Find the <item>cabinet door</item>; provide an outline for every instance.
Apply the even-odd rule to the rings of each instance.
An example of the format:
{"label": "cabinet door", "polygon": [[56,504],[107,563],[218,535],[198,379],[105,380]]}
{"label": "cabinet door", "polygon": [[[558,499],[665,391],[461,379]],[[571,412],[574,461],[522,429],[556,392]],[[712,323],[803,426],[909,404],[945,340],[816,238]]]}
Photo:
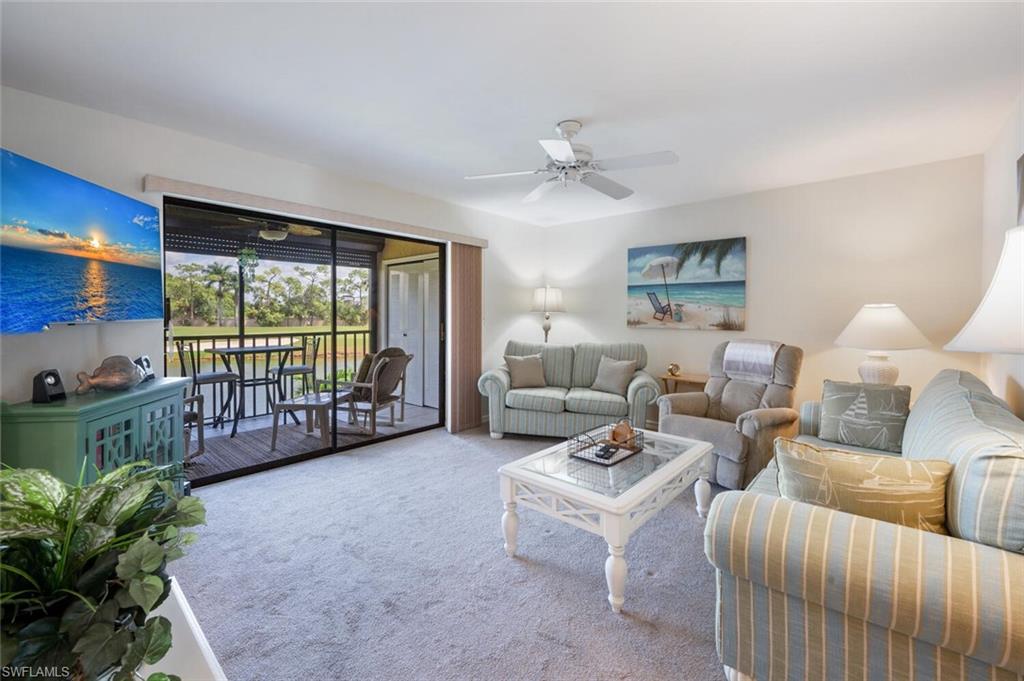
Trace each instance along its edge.
{"label": "cabinet door", "polygon": [[88,461],[86,467],[85,478],[88,483],[98,478],[96,469],[103,473],[108,472],[138,459],[139,413],[138,409],[133,409],[95,419],[87,423],[86,454]]}
{"label": "cabinet door", "polygon": [[140,408],[140,428],[141,432],[139,458],[145,459],[158,466],[181,463],[183,452],[182,398],[178,394],[145,404]]}

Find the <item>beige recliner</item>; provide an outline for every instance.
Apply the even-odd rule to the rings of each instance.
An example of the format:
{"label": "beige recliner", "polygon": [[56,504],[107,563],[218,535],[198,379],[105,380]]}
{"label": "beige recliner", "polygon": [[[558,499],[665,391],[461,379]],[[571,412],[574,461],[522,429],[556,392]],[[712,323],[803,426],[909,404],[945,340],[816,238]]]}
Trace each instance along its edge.
{"label": "beige recliner", "polygon": [[[766,466],[773,456],[773,442],[778,436],[792,437],[798,432],[799,414],[793,409],[794,391],[802,364],[803,350],[795,346],[779,345],[771,364],[764,367],[764,383],[753,379],[749,373],[726,369],[724,362],[729,341],[715,347],[710,363],[709,379],[703,392],[670,394],[658,398],[659,431],[713,443],[714,464],[710,479],[727,488],[742,489]],[[752,341],[740,341],[749,345]]]}

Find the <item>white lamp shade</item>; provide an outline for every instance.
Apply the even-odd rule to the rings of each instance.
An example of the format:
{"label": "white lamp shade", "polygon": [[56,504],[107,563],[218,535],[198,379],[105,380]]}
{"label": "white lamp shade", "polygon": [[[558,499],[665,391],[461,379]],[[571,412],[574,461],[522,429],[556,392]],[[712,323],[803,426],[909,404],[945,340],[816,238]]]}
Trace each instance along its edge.
{"label": "white lamp shade", "polygon": [[1019,226],[1006,232],[1003,249],[992,280],[980,304],[967,323],[944,349],[954,351],[1024,354],[1024,226]]}
{"label": "white lamp shade", "polygon": [[552,312],[565,312],[561,288],[541,287],[534,290],[533,302],[531,311],[547,313]]}
{"label": "white lamp shade", "polygon": [[878,351],[902,350],[926,347],[930,344],[928,340],[900,308],[894,304],[867,304],[860,309],[835,341],[835,345]]}

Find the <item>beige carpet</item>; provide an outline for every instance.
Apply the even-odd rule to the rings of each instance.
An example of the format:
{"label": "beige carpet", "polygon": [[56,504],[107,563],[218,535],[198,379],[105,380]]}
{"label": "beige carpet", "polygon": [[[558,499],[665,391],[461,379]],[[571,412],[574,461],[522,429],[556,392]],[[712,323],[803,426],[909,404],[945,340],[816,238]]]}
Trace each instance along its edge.
{"label": "beige carpet", "polygon": [[716,681],[722,678],[714,647],[714,572],[703,556],[702,523],[695,513],[692,492],[683,495],[638,531],[626,548],[629,567],[624,614],[615,616],[608,606],[603,566],[607,546],[596,536],[527,510],[521,513],[518,558],[508,559],[502,549],[497,467],[546,445],[546,440],[510,437],[493,442],[483,430],[455,436],[436,430],[197,489],[195,493],[207,503],[208,523],[187,556],[171,565],[230,680],[383,680],[600,679]]}

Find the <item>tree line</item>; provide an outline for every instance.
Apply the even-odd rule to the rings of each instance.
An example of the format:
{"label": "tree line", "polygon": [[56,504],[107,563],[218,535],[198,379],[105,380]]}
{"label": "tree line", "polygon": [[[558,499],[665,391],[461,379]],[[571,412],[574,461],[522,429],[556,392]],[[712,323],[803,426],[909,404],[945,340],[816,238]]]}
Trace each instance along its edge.
{"label": "tree line", "polygon": [[[331,307],[330,270],[327,265],[308,266],[296,266],[288,273],[278,266],[260,267],[251,278],[246,279],[245,319],[248,326],[323,326],[329,324]],[[209,264],[181,263],[176,265],[166,275],[166,294],[170,299],[172,321],[177,326],[217,326],[238,327],[239,268],[230,264],[214,262]],[[369,271],[364,269],[350,269],[346,276],[338,278],[337,324],[347,326],[364,326],[368,323]]]}

